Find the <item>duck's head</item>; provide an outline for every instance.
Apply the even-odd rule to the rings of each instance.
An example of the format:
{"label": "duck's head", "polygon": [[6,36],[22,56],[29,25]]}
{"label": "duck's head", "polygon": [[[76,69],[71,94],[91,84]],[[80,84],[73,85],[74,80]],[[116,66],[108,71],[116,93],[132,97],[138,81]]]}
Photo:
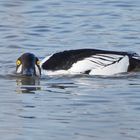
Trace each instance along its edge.
{"label": "duck's head", "polygon": [[39,64],[39,60],[34,54],[30,53],[26,53],[22,54],[17,60],[16,63],[16,73],[21,75],[28,76],[40,76],[41,74],[41,69]]}

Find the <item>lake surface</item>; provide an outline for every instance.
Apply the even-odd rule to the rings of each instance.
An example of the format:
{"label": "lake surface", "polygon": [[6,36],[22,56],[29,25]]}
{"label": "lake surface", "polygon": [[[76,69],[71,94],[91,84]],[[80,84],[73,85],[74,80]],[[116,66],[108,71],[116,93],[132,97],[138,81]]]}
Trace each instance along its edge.
{"label": "lake surface", "polygon": [[74,140],[140,140],[140,73],[131,73],[107,77],[87,76],[83,75],[75,76],[55,76],[51,77],[43,76],[40,78],[21,78],[14,75],[16,59],[24,52],[30,52],[34,53],[41,59],[52,53],[68,49],[89,48],[128,51],[133,51],[140,54],[140,0],[51,0],[0,0],[0,66],[1,70],[0,73],[0,139],[3,140]]}

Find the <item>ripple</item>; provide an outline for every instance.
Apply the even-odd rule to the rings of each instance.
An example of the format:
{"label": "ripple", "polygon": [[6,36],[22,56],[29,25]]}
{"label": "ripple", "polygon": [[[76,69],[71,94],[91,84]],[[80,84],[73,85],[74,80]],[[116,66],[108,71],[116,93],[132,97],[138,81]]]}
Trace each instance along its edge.
{"label": "ripple", "polygon": [[74,139],[85,139],[89,140],[98,139],[104,139],[109,140],[116,139],[139,139],[140,107],[139,88],[140,84],[140,72],[129,73],[112,76],[89,76],[85,75],[65,76],[54,76],[56,77],[43,76],[40,78],[33,78],[21,77],[14,74],[16,58],[23,52],[33,52],[39,56],[39,58],[44,58],[48,54],[68,49],[89,48],[115,50],[119,50],[139,52],[139,32],[140,26],[139,21],[140,17],[139,10],[139,0],[100,0],[85,1],[77,0],[55,0],[51,1],[41,0],[18,0],[6,1],[2,0],[0,3],[0,17],[1,21],[0,26],[0,49],[0,86],[0,133],[1,139],[32,139],[36,140],[41,139]]}
{"label": "ripple", "polygon": [[20,118],[31,119],[35,119],[37,117],[33,116],[27,116],[19,115]]}

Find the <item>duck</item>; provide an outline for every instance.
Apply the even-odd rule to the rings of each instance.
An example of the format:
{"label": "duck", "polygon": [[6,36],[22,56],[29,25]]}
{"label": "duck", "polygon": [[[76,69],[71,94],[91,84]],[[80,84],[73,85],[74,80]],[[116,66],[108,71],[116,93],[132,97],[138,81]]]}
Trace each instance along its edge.
{"label": "duck", "polygon": [[49,75],[78,74],[99,75],[112,75],[129,72],[136,70],[140,70],[140,57],[137,53],[131,52],[112,51],[95,49],[78,49],[74,50],[67,50],[55,53],[46,57],[41,61],[32,53],[25,53],[23,54],[17,59],[16,64],[16,74],[18,74],[28,76],[34,76]]}

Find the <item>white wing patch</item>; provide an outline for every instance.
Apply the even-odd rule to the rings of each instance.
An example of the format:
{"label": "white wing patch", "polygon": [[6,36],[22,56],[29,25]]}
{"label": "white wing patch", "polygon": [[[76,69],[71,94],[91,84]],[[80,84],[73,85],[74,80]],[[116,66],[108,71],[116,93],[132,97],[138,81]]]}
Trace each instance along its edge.
{"label": "white wing patch", "polygon": [[121,55],[109,54],[97,54],[99,55],[94,55],[90,57],[88,57],[82,60],[77,62],[76,64],[75,62],[69,70],[70,73],[83,73],[87,71],[90,71],[89,75],[111,75],[119,73],[127,72],[127,71],[129,64],[129,59],[127,55],[125,56]]}

